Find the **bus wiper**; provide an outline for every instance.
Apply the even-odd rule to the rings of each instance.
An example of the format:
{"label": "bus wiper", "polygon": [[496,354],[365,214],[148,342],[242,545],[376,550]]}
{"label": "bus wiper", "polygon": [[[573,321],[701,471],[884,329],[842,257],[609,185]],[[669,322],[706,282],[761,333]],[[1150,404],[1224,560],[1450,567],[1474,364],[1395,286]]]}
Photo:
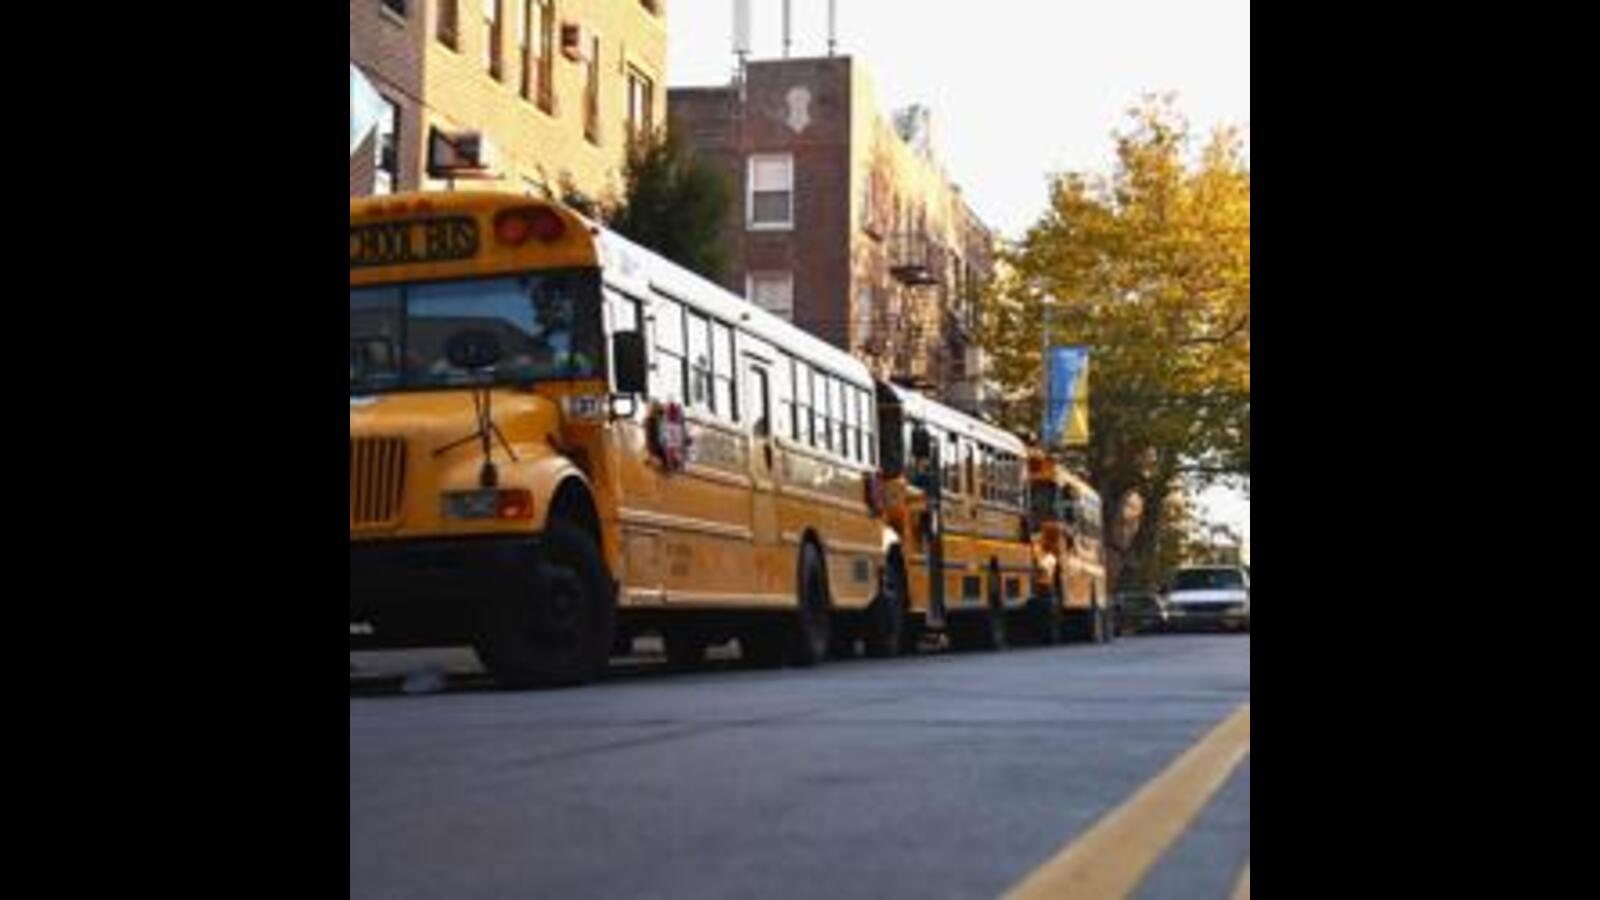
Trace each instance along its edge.
{"label": "bus wiper", "polygon": [[436,449],[433,456],[438,456],[454,448],[475,440],[480,440],[484,459],[480,472],[480,485],[485,488],[497,487],[498,480],[497,470],[492,459],[492,435],[498,438],[513,463],[518,459],[507,439],[492,418],[492,369],[502,356],[498,341],[492,333],[481,330],[469,330],[456,333],[447,341],[446,354],[452,365],[476,375],[481,373],[487,377],[483,383],[474,386],[471,394],[477,426],[475,432]]}

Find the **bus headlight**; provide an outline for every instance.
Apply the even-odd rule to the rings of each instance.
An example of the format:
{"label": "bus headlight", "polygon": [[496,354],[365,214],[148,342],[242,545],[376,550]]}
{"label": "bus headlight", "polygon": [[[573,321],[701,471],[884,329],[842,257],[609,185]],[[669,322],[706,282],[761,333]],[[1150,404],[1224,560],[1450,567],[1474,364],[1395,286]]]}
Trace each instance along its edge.
{"label": "bus headlight", "polygon": [[525,489],[487,489],[482,490],[447,492],[442,495],[442,516],[447,519],[477,520],[488,519],[530,519],[534,513],[531,492]]}

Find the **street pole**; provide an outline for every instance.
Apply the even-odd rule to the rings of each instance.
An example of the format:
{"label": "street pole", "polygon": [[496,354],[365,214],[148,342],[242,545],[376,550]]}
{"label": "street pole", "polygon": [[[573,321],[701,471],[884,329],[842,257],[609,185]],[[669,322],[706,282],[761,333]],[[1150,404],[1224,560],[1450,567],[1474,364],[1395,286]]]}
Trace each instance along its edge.
{"label": "street pole", "polygon": [[1041,297],[1042,323],[1041,368],[1044,385],[1044,392],[1041,413],[1040,441],[1047,454],[1053,449],[1048,443],[1050,407],[1054,388],[1049,356],[1050,340],[1050,316],[1051,308],[1048,296]]}

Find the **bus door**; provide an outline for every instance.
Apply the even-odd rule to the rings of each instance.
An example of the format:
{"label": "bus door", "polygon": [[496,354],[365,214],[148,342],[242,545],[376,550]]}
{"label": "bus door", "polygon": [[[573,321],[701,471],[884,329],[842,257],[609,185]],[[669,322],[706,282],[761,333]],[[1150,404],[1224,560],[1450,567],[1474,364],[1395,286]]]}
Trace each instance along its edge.
{"label": "bus door", "polygon": [[928,595],[927,626],[934,628],[943,628],[945,616],[945,592],[943,535],[944,525],[942,505],[942,470],[939,444],[925,427],[918,424],[912,434],[913,483],[923,491],[924,509],[916,526],[921,533],[927,575]]}

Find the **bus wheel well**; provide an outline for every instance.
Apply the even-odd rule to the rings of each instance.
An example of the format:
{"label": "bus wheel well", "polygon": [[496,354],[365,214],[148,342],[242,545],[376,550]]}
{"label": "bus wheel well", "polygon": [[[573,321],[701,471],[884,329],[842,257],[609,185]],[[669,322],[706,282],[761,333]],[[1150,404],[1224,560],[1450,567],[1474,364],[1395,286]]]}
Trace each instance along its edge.
{"label": "bus wheel well", "polygon": [[577,478],[568,478],[560,486],[556,492],[552,501],[549,515],[577,525],[587,531],[595,541],[598,547],[601,539],[598,516],[588,490]]}
{"label": "bus wheel well", "polygon": [[824,591],[831,601],[831,583],[826,552],[821,540],[813,529],[807,528],[802,535],[800,544],[801,554],[806,544],[811,545],[816,551],[821,562]]}

